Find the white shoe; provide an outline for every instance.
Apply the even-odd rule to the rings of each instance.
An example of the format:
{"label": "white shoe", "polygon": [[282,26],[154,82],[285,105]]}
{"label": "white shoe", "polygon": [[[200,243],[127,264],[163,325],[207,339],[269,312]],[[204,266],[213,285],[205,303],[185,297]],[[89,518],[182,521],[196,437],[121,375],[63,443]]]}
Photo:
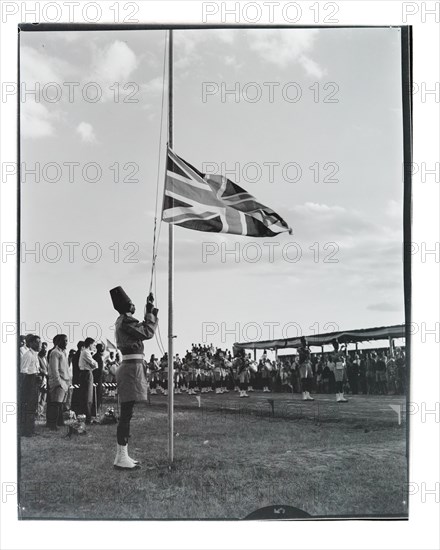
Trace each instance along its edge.
{"label": "white shoe", "polygon": [[314,401],[314,398],[312,398],[309,392],[306,392],[307,398],[307,400],[312,401]]}
{"label": "white shoe", "polygon": [[140,461],[137,460],[132,458],[128,455],[128,444],[126,447],[127,451],[127,455],[129,459],[130,460],[136,465],[140,465]]}
{"label": "white shoe", "polygon": [[302,392],[302,400],[308,400],[307,396],[307,392]]}
{"label": "white shoe", "polygon": [[348,402],[347,398],[346,400],[343,393],[340,393],[340,397],[339,402]]}
{"label": "white shoe", "polygon": [[128,455],[128,446],[118,445],[117,447],[117,451],[114,463],[114,468],[122,470],[131,470],[140,468],[139,464],[131,459]]}
{"label": "white shoe", "polygon": [[341,395],[340,393],[336,393],[336,400],[338,403],[341,399]]}
{"label": "white shoe", "polygon": [[239,396],[240,398],[245,397],[244,392],[240,390],[239,392]]}
{"label": "white shoe", "polygon": [[249,397],[249,396],[245,390],[244,393],[243,397]]}

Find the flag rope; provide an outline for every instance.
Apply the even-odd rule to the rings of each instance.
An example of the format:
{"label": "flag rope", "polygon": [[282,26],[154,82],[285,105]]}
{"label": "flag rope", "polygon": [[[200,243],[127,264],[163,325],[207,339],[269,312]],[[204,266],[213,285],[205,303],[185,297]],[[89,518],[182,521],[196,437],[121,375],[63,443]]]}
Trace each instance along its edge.
{"label": "flag rope", "polygon": [[160,165],[162,146],[163,122],[164,106],[165,92],[164,94],[165,80],[166,57],[167,43],[166,36],[165,34],[164,45],[163,65],[162,86],[161,106],[160,125],[160,129],[158,151],[157,177],[156,184],[155,211],[153,239],[153,252],[151,272],[149,291],[151,293],[153,285],[153,280],[155,273],[157,254],[159,243],[161,224],[162,220],[160,218],[159,227],[157,230],[158,201],[159,195]]}
{"label": "flag rope", "polygon": [[[158,213],[159,190],[161,155],[163,138],[163,123],[164,115],[165,85],[167,41],[165,32],[164,43],[163,63],[162,86],[161,108],[160,121],[160,128],[158,150],[157,178],[156,185],[155,212],[153,234],[152,259],[150,279],[149,290],[149,294],[151,293],[154,285],[154,294],[157,298],[156,275],[156,265],[162,220],[162,216],[157,224]],[[160,329],[158,325],[155,335],[157,344],[162,355],[164,355],[165,351],[160,333]]]}

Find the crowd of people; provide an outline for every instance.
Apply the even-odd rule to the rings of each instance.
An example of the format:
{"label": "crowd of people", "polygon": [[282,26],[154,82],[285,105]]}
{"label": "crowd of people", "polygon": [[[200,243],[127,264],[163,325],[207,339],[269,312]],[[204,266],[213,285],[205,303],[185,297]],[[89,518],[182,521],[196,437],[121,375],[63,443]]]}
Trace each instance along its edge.
{"label": "crowd of people", "polygon": [[[266,393],[287,391],[301,394],[304,390],[304,377],[301,371],[301,353],[270,360],[266,349],[258,361],[253,359],[251,354],[238,351],[233,355],[230,350],[217,348],[212,345],[192,344],[191,348],[181,359],[178,353],[174,358],[174,384],[176,393],[200,394],[212,392],[223,393],[236,390],[241,397],[248,397],[250,392],[258,390]],[[345,393],[382,395],[391,394],[404,394],[406,385],[405,351],[399,348],[392,355],[389,350],[381,349],[377,350],[347,351],[342,347],[342,352],[345,358],[345,373],[342,381]],[[318,393],[335,393],[337,381],[331,353],[310,353],[310,373],[307,391]],[[148,364],[151,394],[160,393],[166,395],[168,391],[168,358],[166,353],[159,359],[152,355]]]}
{"label": "crowd of people", "polygon": [[65,411],[73,411],[75,415],[84,414],[86,424],[90,424],[101,408],[103,395],[103,386],[110,381],[108,393],[115,395],[115,376],[120,361],[115,351],[110,351],[105,358],[105,347],[103,343],[96,343],[93,338],[87,338],[83,341],[78,342],[76,350],[72,349],[67,354],[68,338],[63,334],[58,334],[53,338],[52,347],[48,350],[48,345],[36,334],[20,335],[20,414],[21,436],[36,436],[35,428],[36,418],[45,419],[47,428],[54,431],[64,424]]}
{"label": "crowd of people", "polygon": [[[198,395],[208,393],[220,394],[236,391],[240,398],[247,398],[252,391],[302,393],[304,399],[312,399],[311,393],[336,393],[385,395],[390,394],[404,394],[406,386],[406,370],[405,351],[399,348],[393,353],[384,349],[375,350],[347,351],[342,348],[345,363],[343,375],[339,379],[331,353],[308,353],[303,362],[301,347],[296,355],[280,356],[276,359],[269,359],[266,349],[258,360],[253,359],[251,354],[240,350],[231,351],[204,344],[193,344],[182,358],[178,353],[174,358],[174,390],[176,394]],[[35,418],[45,419],[48,429],[55,430],[64,424],[64,412],[71,410],[77,415],[84,414],[87,425],[91,423],[101,410],[103,395],[116,396],[116,375],[121,359],[119,351],[112,349],[106,351],[104,344],[91,338],[78,342],[76,350],[72,349],[67,353],[68,340],[66,335],[60,334],[55,336],[51,348],[35,334],[20,337],[21,414],[21,432],[24,437],[35,434]],[[166,352],[160,359],[152,354],[146,366],[150,395],[168,395],[168,357]]]}

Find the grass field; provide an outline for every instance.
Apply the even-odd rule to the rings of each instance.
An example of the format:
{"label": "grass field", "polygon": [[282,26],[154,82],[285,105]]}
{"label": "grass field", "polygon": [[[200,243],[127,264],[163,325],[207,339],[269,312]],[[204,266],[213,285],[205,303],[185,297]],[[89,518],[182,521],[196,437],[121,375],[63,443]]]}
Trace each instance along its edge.
{"label": "grass field", "polygon": [[175,463],[173,469],[168,469],[166,398],[153,396],[150,405],[136,405],[129,454],[142,461],[142,469],[123,473],[112,468],[116,442],[114,425],[92,425],[85,436],[65,437],[65,429],[54,434],[39,426],[40,437],[21,439],[20,513],[22,518],[131,519],[242,519],[258,508],[274,505],[288,505],[300,508],[312,515],[350,516],[406,514],[406,480],[407,472],[405,424],[398,426],[396,414],[389,408],[389,403],[402,404],[403,398],[355,396],[346,404],[336,406],[330,396],[317,396],[318,403],[301,404],[296,396],[278,394],[269,397],[275,400],[274,416],[265,394],[254,394],[246,401],[230,395],[202,397],[202,407],[190,395],[176,396],[175,425]]}

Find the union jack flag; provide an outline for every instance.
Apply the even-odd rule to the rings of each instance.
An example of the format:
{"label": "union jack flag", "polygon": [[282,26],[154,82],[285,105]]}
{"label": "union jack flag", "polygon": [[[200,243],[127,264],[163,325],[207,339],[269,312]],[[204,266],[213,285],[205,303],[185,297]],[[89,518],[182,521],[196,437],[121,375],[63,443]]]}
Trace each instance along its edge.
{"label": "union jack flag", "polygon": [[271,209],[261,204],[251,195],[232,181],[221,175],[204,174],[176,155],[172,150],[168,148],[167,169],[162,216],[163,221],[198,231],[215,232],[257,237],[273,237],[282,232],[293,232],[285,221]]}

